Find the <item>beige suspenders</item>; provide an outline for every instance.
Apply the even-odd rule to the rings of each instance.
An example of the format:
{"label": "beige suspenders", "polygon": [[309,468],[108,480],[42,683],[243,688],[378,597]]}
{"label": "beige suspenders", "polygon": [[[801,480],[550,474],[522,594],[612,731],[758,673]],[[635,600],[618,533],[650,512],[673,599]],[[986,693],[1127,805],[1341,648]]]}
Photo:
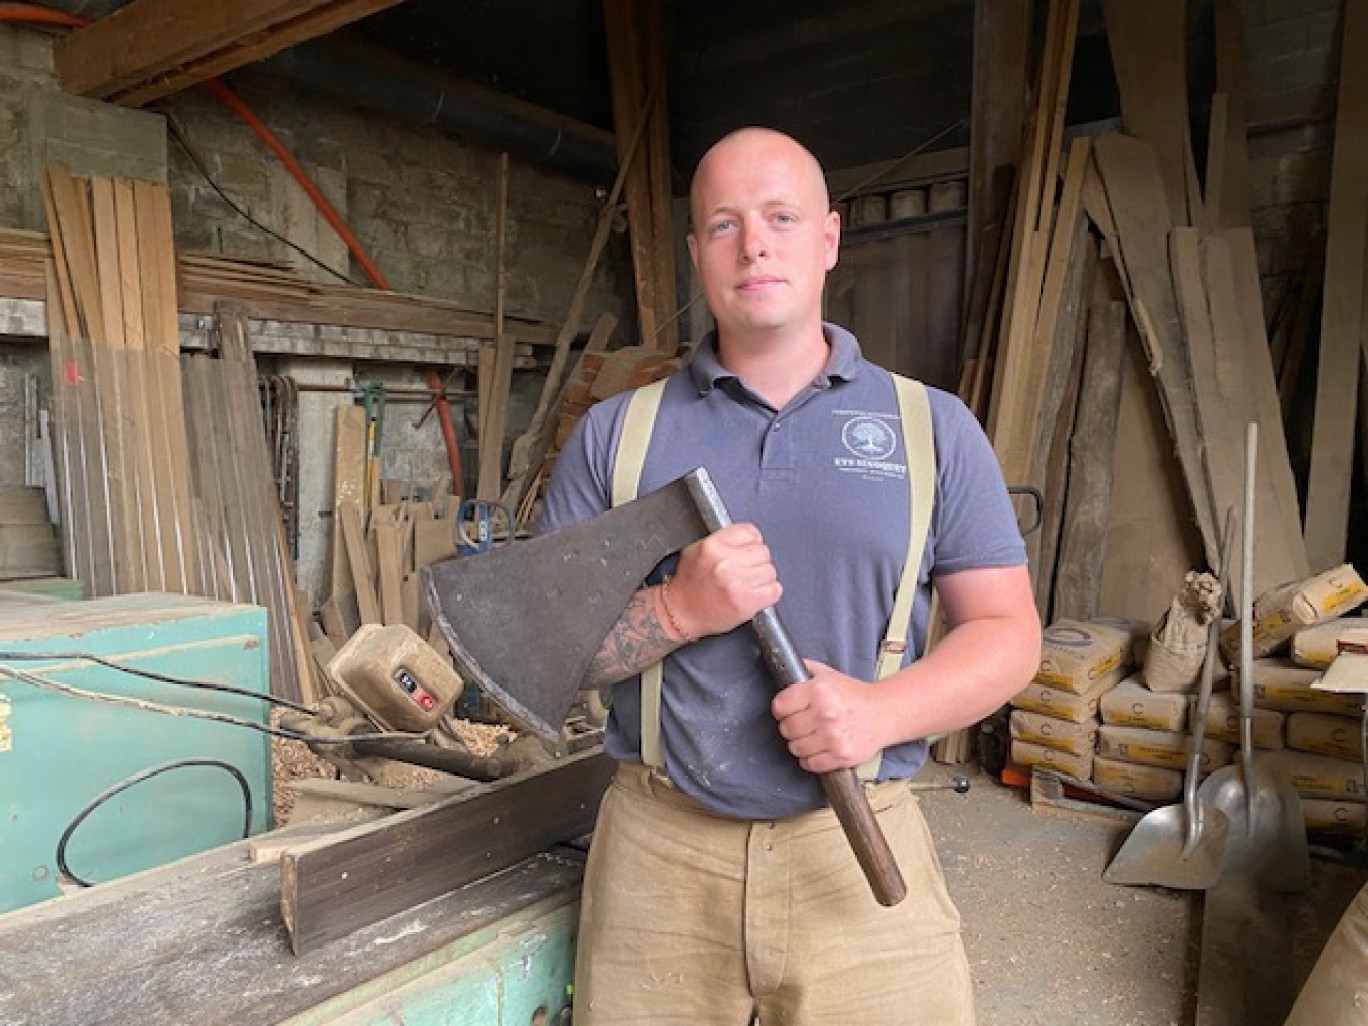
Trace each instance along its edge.
{"label": "beige suspenders", "polygon": [[[911,513],[908,549],[891,616],[878,657],[876,675],[879,679],[895,672],[901,667],[916,588],[916,581],[929,528],[936,484],[936,465],[930,409],[924,385],[912,379],[893,374],[907,455]],[[643,466],[665,384],[662,379],[637,390],[630,398],[615,460],[612,484],[612,505],[617,506],[636,498]],[[654,768],[664,768],[660,744],[661,663],[645,668],[641,675],[641,744],[643,763]],[[876,777],[881,759],[877,756],[858,770],[860,776],[868,780]]]}

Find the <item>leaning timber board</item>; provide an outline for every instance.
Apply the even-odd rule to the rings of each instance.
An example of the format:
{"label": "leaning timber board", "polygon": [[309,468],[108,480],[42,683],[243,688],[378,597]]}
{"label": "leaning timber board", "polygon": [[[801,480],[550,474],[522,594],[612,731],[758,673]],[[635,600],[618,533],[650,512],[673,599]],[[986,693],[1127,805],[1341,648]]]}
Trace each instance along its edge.
{"label": "leaning timber board", "polygon": [[538,854],[510,868],[297,957],[290,953],[288,935],[279,918],[279,871],[275,863],[252,862],[249,848],[274,836],[268,833],[120,880],[0,916],[0,948],[7,954],[0,972],[0,1023],[136,1023],[140,1026],[239,1026],[246,1023],[329,1022],[378,994],[388,994],[493,943],[505,931],[577,902],[583,870],[583,854],[568,848]]}
{"label": "leaning timber board", "polygon": [[376,824],[362,825],[337,837],[282,856],[281,866],[281,908],[295,954],[303,954],[375,922],[515,864],[534,853],[591,832],[614,768],[613,761],[596,748],[570,757],[551,768],[528,771],[432,807],[407,811]]}
{"label": "leaning timber board", "polygon": [[1210,565],[1215,565],[1218,549],[1217,529],[1210,490],[1203,467],[1203,452],[1196,417],[1186,342],[1177,307],[1169,263],[1168,236],[1171,227],[1160,168],[1153,150],[1145,141],[1110,132],[1095,141],[1094,151],[1119,238],[1126,274],[1130,284],[1132,311],[1146,346],[1151,374],[1155,379],[1189,501]]}

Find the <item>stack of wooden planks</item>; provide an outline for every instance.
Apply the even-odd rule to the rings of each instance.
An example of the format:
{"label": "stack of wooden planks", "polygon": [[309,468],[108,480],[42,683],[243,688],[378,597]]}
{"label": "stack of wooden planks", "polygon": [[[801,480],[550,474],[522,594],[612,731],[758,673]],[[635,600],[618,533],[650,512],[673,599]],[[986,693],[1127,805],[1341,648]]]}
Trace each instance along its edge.
{"label": "stack of wooden planks", "polygon": [[[308,280],[287,266],[267,261],[236,259],[207,254],[181,253],[176,257],[178,311],[212,316],[216,302],[227,298],[241,303],[253,319],[362,328],[479,339],[494,339],[494,315],[443,299]],[[19,299],[45,300],[44,265],[53,252],[45,233],[0,228],[0,296]],[[550,325],[532,319],[508,316],[504,320],[504,333],[517,345],[551,345],[557,333]]]}
{"label": "stack of wooden planks", "polygon": [[[972,337],[960,394],[984,419],[1008,484],[1039,488],[1045,499],[1041,529],[1027,537],[1039,609],[1047,619],[1119,616],[1152,620],[1161,613],[1188,568],[1216,562],[1219,526],[1227,508],[1240,506],[1245,425],[1259,424],[1255,591],[1307,575],[1310,569],[1265,326],[1249,208],[1243,121],[1243,62],[1237,16],[1228,0],[1217,3],[1218,78],[1205,180],[1198,180],[1189,133],[1183,0],[1139,4],[1107,0],[1102,5],[1121,97],[1123,132],[1063,140],[1079,0],[1051,0],[1032,107],[1021,115],[1023,145],[995,262],[978,253],[977,268],[994,267],[994,279],[971,290],[987,308],[967,320]],[[1000,35],[1025,32],[1016,4],[984,5],[979,16],[996,15]],[[971,195],[992,196],[991,183],[971,183]],[[985,161],[974,165],[979,177],[996,172]]]}
{"label": "stack of wooden planks", "polygon": [[314,698],[311,670],[298,656],[302,634],[294,608],[292,576],[267,460],[255,373],[242,312],[220,313],[218,336],[224,359],[189,358],[182,369],[177,322],[177,280],[169,195],[164,184],[117,178],[74,178],[61,165],[51,165],[42,187],[52,241],[45,278],[53,385],[54,449],[59,479],[67,566],[93,596],[157,590],[266,605],[271,614],[270,650],[273,692],[296,700]]}

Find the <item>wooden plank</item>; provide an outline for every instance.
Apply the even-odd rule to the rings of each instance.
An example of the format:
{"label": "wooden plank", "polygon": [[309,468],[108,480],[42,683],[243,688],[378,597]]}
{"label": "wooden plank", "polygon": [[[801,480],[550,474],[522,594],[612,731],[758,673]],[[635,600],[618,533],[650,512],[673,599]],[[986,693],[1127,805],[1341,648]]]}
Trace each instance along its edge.
{"label": "wooden plank", "polygon": [[1120,93],[1123,124],[1128,135],[1149,142],[1157,156],[1172,226],[1204,225],[1204,218],[1190,140],[1185,52],[1186,28],[1185,18],[1186,0],[1148,0],[1143,4],[1126,0],[1102,0],[1107,37]]}
{"label": "wooden plank", "polygon": [[342,532],[340,510],[345,503],[361,504],[364,496],[365,470],[366,426],[364,409],[352,403],[336,408],[333,462],[333,512],[331,593],[334,597],[354,590]]}
{"label": "wooden plank", "polygon": [[405,623],[402,592],[402,575],[400,565],[400,531],[398,525],[391,523],[380,523],[375,526],[376,544],[378,559],[378,580],[382,623],[392,625]]}
{"label": "wooden plank", "polygon": [[338,838],[283,856],[281,866],[281,908],[294,952],[299,956],[397,912],[405,910],[508,867],[552,845],[574,839],[592,830],[601,798],[614,772],[614,762],[596,748],[566,758],[549,769],[542,767],[454,797],[429,808],[400,813],[377,824],[355,828]]}
{"label": "wooden plank", "polygon": [[990,437],[997,437],[997,425],[1014,423],[1018,398],[1015,384],[1027,361],[1026,355],[1038,316],[1056,189],[1057,150],[1062,131],[1078,21],[1078,0],[1051,0],[1047,22],[1045,52],[1037,82],[1037,102],[1029,123],[1025,155],[1019,172],[1020,188],[1015,214],[1004,304],[998,338],[987,424]]}
{"label": "wooden plank", "polygon": [[393,5],[399,0],[369,0],[365,3],[336,4],[333,0],[243,0],[227,6],[210,0],[137,0],[60,40],[54,58],[65,91],[101,99],[126,91],[138,84],[159,76],[176,82],[178,69],[224,50],[240,55],[236,62],[205,75],[218,74],[262,58],[310,37],[299,33],[297,22],[316,26],[315,35],[323,35],[343,25],[318,16],[337,6],[348,9],[348,22]]}
{"label": "wooden plank", "polygon": [[655,277],[654,292],[658,318],[655,334],[641,338],[645,346],[672,354],[679,348],[675,254],[673,243],[673,189],[669,147],[670,131],[665,83],[667,66],[662,0],[638,0],[637,7],[640,17],[641,78],[638,87],[642,97],[641,106],[647,126],[646,165],[651,211],[650,241],[652,250],[651,265]]}
{"label": "wooden plank", "polygon": [[513,366],[513,342],[503,333],[504,307],[506,288],[506,253],[508,186],[508,154],[503,152],[499,158],[496,185],[496,221],[494,245],[495,305],[495,343],[493,372],[488,394],[489,407],[486,413],[482,398],[477,498],[497,500],[502,493],[504,472],[503,453]]}
{"label": "wooden plank", "polygon": [[1090,309],[1079,403],[1070,443],[1070,460],[1067,495],[1061,531],[1059,560],[1054,585],[1053,618],[1093,619],[1100,614],[1102,569],[1107,561],[1107,532],[1112,494],[1114,454],[1120,405],[1126,343],[1125,303],[1111,299],[1104,292],[1095,294]]}
{"label": "wooden plank", "polygon": [[[641,7],[635,0],[603,0],[614,126],[620,164],[629,164],[628,147],[632,128],[652,113],[643,106],[641,84],[644,80],[641,68],[640,33],[637,19]],[[674,311],[663,311],[656,293],[658,278],[654,266],[650,174],[645,162],[631,161],[624,186],[638,316],[638,344],[652,345],[663,319]]]}
{"label": "wooden plank", "polygon": [[1235,0],[1214,0],[1213,7],[1215,33],[1216,91],[1212,101],[1204,198],[1209,224],[1216,227],[1234,227],[1252,224],[1247,133],[1247,66],[1242,19]]}
{"label": "wooden plank", "polygon": [[338,505],[335,514],[339,520],[356,596],[361,624],[381,623],[382,618],[375,588],[375,580],[362,532],[360,505],[354,501],[344,501]]}
{"label": "wooden plank", "polygon": [[1217,386],[1227,399],[1224,406],[1227,416],[1240,413],[1239,434],[1251,419],[1259,424],[1257,510],[1255,535],[1259,556],[1255,564],[1255,594],[1285,582],[1308,577],[1311,571],[1302,534],[1299,503],[1289,457],[1262,314],[1261,291],[1251,228],[1223,229],[1201,240],[1202,272],[1211,314],[1217,362]]}
{"label": "wooden plank", "polygon": [[1180,466],[1168,444],[1160,397],[1149,378],[1145,350],[1134,332],[1128,337],[1114,455],[1113,481],[1098,606],[1100,615],[1154,621],[1168,607],[1187,571],[1202,564],[1202,541],[1194,526]]}
{"label": "wooden plank", "polygon": [[1310,565],[1317,570],[1336,565],[1344,560],[1347,542],[1359,372],[1368,307],[1363,298],[1368,274],[1368,0],[1345,0],[1339,95],[1327,222],[1326,265],[1315,408],[1304,529]]}
{"label": "wooden plank", "polygon": [[[1011,394],[1002,393],[991,435],[1006,481],[1012,484],[1043,485],[1031,476],[1037,465],[1036,456],[1041,447],[1041,434],[1053,427],[1053,416],[1045,416],[1047,374],[1051,367],[1066,287],[1072,277],[1075,288],[1073,313],[1079,309],[1077,269],[1081,264],[1082,244],[1087,231],[1082,208],[1082,190],[1091,147],[1087,138],[1078,138],[1071,147],[1057,226],[1053,233],[1036,323],[1028,338],[1021,339],[1014,352],[1018,368],[1008,372],[1004,386]],[[1071,362],[1072,352],[1062,356],[1065,367]]]}
{"label": "wooden plank", "polygon": [[[969,284],[965,295],[972,296],[980,284],[979,279],[990,276],[1002,231],[1001,220],[1022,148],[1029,91],[1028,69],[1030,57],[1032,3],[1028,0],[981,0],[974,9],[973,67],[969,157],[968,216],[964,273]],[[982,314],[975,315],[972,302],[966,307],[965,324],[973,324]],[[987,280],[981,289],[986,299]]]}
{"label": "wooden plank", "polygon": [[1099,137],[1093,146],[1116,227],[1131,295],[1132,311],[1147,350],[1150,372],[1159,388],[1164,416],[1176,451],[1191,510],[1202,539],[1208,565],[1217,565],[1219,545],[1210,491],[1204,471],[1201,440],[1197,428],[1188,357],[1169,269],[1168,236],[1171,228],[1162,175],[1153,149],[1142,140],[1112,133]]}

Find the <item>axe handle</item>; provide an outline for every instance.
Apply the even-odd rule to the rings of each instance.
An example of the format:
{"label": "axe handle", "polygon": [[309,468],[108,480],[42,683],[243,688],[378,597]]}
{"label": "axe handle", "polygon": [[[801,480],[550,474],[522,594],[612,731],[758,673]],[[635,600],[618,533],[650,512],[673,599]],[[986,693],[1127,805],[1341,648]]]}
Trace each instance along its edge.
{"label": "axe handle", "polygon": [[[893,854],[853,769],[842,769],[819,774],[827,798],[834,811],[879,904],[887,907],[898,904],[906,895],[907,889]],[[776,611],[772,606],[758,614],[752,622],[761,644],[763,657],[780,690],[811,677]]]}
{"label": "axe handle", "polygon": [[[883,906],[894,906],[905,897],[907,889],[893,854],[853,769],[846,769],[820,774],[826,795],[870,884],[876,900]],[[809,678],[809,674],[776,610],[772,606],[753,617],[752,625],[758,636],[764,660],[780,690]],[[685,476],[689,492],[704,522],[711,532],[732,524],[731,518],[707,470],[700,467]]]}

